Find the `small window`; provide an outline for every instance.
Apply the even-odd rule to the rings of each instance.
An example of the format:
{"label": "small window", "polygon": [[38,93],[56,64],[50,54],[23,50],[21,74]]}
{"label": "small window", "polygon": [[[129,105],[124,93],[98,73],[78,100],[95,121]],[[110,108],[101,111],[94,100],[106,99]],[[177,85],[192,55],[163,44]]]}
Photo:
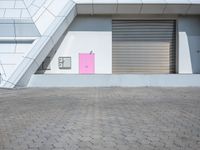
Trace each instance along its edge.
{"label": "small window", "polygon": [[49,57],[47,57],[43,63],[42,66],[43,70],[51,70],[50,61],[51,63],[51,58]]}
{"label": "small window", "polygon": [[51,70],[50,61],[51,63],[51,57],[47,57],[43,62],[40,67],[39,70]]}
{"label": "small window", "polygon": [[58,63],[59,69],[71,69],[71,57],[59,57],[58,59]]}
{"label": "small window", "polygon": [[2,81],[2,76],[0,72],[0,85]]}

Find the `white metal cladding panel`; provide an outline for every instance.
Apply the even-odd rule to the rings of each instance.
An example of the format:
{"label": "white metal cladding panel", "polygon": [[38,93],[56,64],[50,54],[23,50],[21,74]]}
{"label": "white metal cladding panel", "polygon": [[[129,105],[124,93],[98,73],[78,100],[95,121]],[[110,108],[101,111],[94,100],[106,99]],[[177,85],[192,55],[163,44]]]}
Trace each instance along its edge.
{"label": "white metal cladding panel", "polygon": [[164,74],[175,73],[176,59],[176,21],[172,20],[113,20],[112,23],[113,52],[112,56],[113,66],[113,74],[121,74],[144,73],[155,73],[159,74],[163,73]]}

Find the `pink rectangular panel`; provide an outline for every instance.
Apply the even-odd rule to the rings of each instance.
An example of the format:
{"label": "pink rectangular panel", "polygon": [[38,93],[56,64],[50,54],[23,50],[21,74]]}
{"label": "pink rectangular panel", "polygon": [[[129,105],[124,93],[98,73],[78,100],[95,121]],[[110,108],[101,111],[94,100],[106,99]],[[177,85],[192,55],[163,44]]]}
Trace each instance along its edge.
{"label": "pink rectangular panel", "polygon": [[95,54],[86,53],[83,53],[79,54],[79,73],[82,74],[94,74],[95,72]]}

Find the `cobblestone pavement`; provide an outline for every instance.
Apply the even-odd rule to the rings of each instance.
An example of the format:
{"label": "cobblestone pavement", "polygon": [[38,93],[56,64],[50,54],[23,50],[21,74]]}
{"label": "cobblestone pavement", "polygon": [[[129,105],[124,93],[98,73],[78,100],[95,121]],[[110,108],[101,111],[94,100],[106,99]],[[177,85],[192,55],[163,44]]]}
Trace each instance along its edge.
{"label": "cobblestone pavement", "polygon": [[91,150],[200,150],[200,88],[114,88],[52,88],[46,89],[34,88],[32,89],[0,90],[0,150]]}

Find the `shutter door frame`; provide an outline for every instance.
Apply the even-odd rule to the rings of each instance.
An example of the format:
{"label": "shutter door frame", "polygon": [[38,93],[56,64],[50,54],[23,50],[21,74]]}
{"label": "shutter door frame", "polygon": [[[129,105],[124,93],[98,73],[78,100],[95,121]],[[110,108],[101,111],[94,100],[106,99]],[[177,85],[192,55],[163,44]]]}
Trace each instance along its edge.
{"label": "shutter door frame", "polygon": [[152,19],[154,20],[148,19],[112,19],[112,73],[115,74],[172,74],[176,73],[177,69],[177,56],[178,52],[177,51],[177,19]]}

